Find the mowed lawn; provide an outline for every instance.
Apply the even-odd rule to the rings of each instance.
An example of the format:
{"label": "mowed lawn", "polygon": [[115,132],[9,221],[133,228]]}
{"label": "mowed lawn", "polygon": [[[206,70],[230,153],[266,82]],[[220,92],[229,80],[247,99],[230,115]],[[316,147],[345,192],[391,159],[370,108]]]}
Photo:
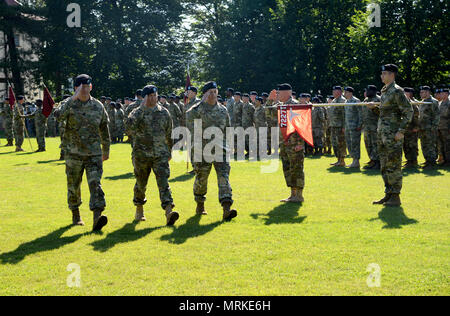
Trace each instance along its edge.
{"label": "mowed lawn", "polygon": [[[71,227],[71,214],[67,207],[65,167],[59,160],[59,139],[47,139],[48,151],[44,153],[14,153],[11,147],[0,147],[0,295],[306,295],[450,295],[450,227],[450,169],[442,169],[425,173],[416,170],[404,174],[403,208],[385,208],[372,205],[372,201],[383,196],[383,178],[376,172],[357,172],[329,167],[334,157],[310,158],[305,159],[306,184],[304,205],[286,205],[278,202],[290,194],[285,185],[281,167],[276,173],[262,174],[260,168],[269,162],[232,162],[231,181],[238,218],[230,223],[221,223],[222,211],[218,203],[218,192],[215,172],[211,174],[206,207],[210,215],[202,218],[194,217],[193,177],[186,175],[186,163],[171,163],[171,185],[175,202],[182,217],[175,228],[166,227],[153,174],[148,187],[147,222],[137,225],[133,223],[135,209],[132,202],[134,181],[130,146],[126,144],[112,145],[110,160],[104,166],[103,186],[108,204],[106,212],[110,221],[102,234],[91,234],[92,215],[89,209],[89,194],[85,177],[82,188],[83,203],[81,211],[87,227]],[[67,266],[72,263],[80,266],[81,287],[69,287]],[[367,280],[370,274],[367,269],[370,264],[380,265],[381,287],[368,287]],[[363,163],[368,160],[363,147]],[[23,149],[30,150],[27,139]],[[34,150],[37,143],[32,139]]]}

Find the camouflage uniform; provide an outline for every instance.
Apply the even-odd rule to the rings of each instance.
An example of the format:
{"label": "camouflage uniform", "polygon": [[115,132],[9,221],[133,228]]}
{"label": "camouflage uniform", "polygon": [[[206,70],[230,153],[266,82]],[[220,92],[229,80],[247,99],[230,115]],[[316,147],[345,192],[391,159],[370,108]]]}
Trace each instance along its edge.
{"label": "camouflage uniform", "polygon": [[233,127],[243,127],[243,117],[242,119],[243,113],[243,107],[244,105],[242,101],[238,101],[240,102],[235,102],[233,106],[233,111],[234,120],[233,118],[234,123]]}
{"label": "camouflage uniform", "polygon": [[265,108],[261,105],[255,108],[254,117],[253,115],[253,120],[255,124],[255,127],[257,131],[257,141],[258,147],[259,149],[260,139],[261,135],[260,128],[267,127],[265,112]]}
{"label": "camouflage uniform", "polygon": [[440,116],[438,144],[439,149],[442,156],[443,156],[446,163],[450,163],[450,133],[449,135],[450,129],[450,99],[448,98],[441,102],[439,107],[440,111]]}
{"label": "camouflage uniform", "polygon": [[[245,130],[251,127],[254,127],[254,123],[253,118],[255,110],[253,104],[249,102],[250,103],[243,103],[242,110],[242,126]],[[246,134],[245,139],[245,149],[249,154],[249,148],[250,136]]]}
{"label": "camouflage uniform", "polygon": [[117,137],[119,141],[123,141],[124,134],[125,130],[124,119],[125,121],[125,115],[123,110],[121,109],[116,109],[115,118],[115,123],[116,137]]}
{"label": "camouflage uniform", "polygon": [[21,103],[16,103],[14,107],[13,114],[13,121],[14,131],[15,141],[16,147],[21,148],[23,144],[24,140],[24,120],[19,116],[24,114],[24,109],[22,105],[19,104]]}
{"label": "camouflage uniform", "polygon": [[14,136],[13,129],[13,112],[8,102],[4,104],[2,104],[1,113],[3,120],[4,128],[5,132],[5,136],[9,144],[12,144]]}
{"label": "camouflage uniform", "polygon": [[125,113],[125,119],[128,118],[128,117],[131,113],[133,111],[141,105],[142,101],[141,99],[137,99],[136,101],[132,103],[126,108]]}
{"label": "camouflage uniform", "polygon": [[413,110],[410,103],[404,94],[404,90],[393,82],[389,85],[383,87],[382,92],[380,109],[380,118],[378,124],[378,149],[380,157],[381,171],[385,186],[385,194],[400,194],[402,187],[402,182],[403,178],[402,171],[402,151],[403,141],[395,141],[395,134],[399,132],[405,133],[407,126],[411,121],[413,116]]}
{"label": "camouflage uniform", "polygon": [[325,118],[324,125],[324,132],[325,130],[324,137],[324,147],[331,153],[332,142],[331,141],[331,125],[330,116],[329,111],[330,113],[330,107],[328,107],[324,109],[326,120]]}
{"label": "camouflage uniform", "polygon": [[235,101],[233,97],[232,97],[228,99],[227,98],[227,102],[226,106],[231,122],[231,126],[234,126],[234,117],[233,112]]}
{"label": "camouflage uniform", "polygon": [[325,109],[321,107],[314,107],[313,105],[312,114],[312,122],[313,140],[315,148],[319,148],[319,149],[323,148],[323,143],[324,129],[323,129],[326,118],[325,117]]}
{"label": "camouflage uniform", "polygon": [[439,104],[437,100],[432,97],[422,101],[424,102],[430,102],[434,104],[430,105],[422,104],[419,107],[419,123],[420,129],[419,136],[421,141],[422,151],[426,162],[434,164],[437,159],[437,132],[439,125],[440,116],[439,109]]}
{"label": "camouflage uniform", "polygon": [[110,104],[108,104],[106,110],[108,115],[109,121],[109,126],[110,136],[113,142],[115,142],[117,137],[116,126],[116,120],[115,122],[116,114],[116,110],[114,106]]}
{"label": "camouflage uniform", "polygon": [[[414,132],[413,130],[419,130],[420,126],[419,125],[419,108],[415,103],[412,106],[414,112],[412,121],[408,126],[406,130],[403,148],[406,159],[410,162],[417,162],[418,158],[419,151],[418,144],[418,131]],[[416,102],[418,101],[412,98],[411,102]]]}
{"label": "camouflage uniform", "polygon": [[43,115],[42,111],[42,107],[37,107],[37,110],[32,114],[25,116],[28,118],[34,117],[36,130],[36,137],[39,151],[40,150],[45,150],[45,135],[47,122],[47,118]]}
{"label": "camouflage uniform", "polygon": [[70,98],[63,102],[54,111],[55,116],[59,122],[63,122],[65,126],[63,136],[63,140],[66,162],[66,169],[68,192],[68,201],[69,209],[73,211],[77,211],[82,203],[80,190],[83,174],[85,169],[90,192],[90,201],[89,205],[91,210],[99,212],[103,211],[106,206],[104,194],[101,184],[101,180],[103,172],[103,167],[102,154],[109,156],[110,142],[110,135],[108,127],[108,116],[104,107],[101,102],[91,97],[87,102],[75,101]]}
{"label": "camouflage uniform", "polygon": [[126,129],[128,135],[132,135],[133,141],[133,147],[132,158],[136,179],[136,183],[134,189],[134,197],[133,201],[136,206],[142,206],[147,203],[146,192],[149,176],[152,170],[155,174],[160,195],[161,205],[164,210],[168,206],[174,207],[173,200],[169,183],[170,173],[169,160],[171,157],[173,142],[171,138],[172,130],[172,120],[169,111],[158,103],[155,107],[151,108],[142,105],[134,110],[126,120]]}
{"label": "camouflage uniform", "polygon": [[[291,188],[298,188],[303,190],[305,185],[304,164],[304,140],[295,132],[285,141],[281,132],[280,133],[279,139],[280,143],[280,157],[282,162],[284,175],[287,186]],[[284,104],[298,104],[300,103],[296,100],[292,98]]]}
{"label": "camouflage uniform", "polygon": [[[332,143],[333,149],[335,154],[337,158],[341,159],[345,157],[347,153],[345,135],[346,134],[342,131],[345,127],[345,108],[341,106],[335,107],[337,106],[331,106],[329,110],[330,122]],[[341,96],[341,97],[333,100],[332,103],[346,103],[346,99]]]}
{"label": "camouflage uniform", "polygon": [[200,99],[196,98],[195,98],[191,100],[186,104],[186,113],[195,105],[201,101]]}
{"label": "camouflage uniform", "polygon": [[[192,147],[191,154],[196,177],[194,185],[194,194],[196,203],[204,203],[206,200],[208,178],[213,165],[217,175],[219,191],[219,200],[222,205],[226,203],[233,203],[232,196],[232,189],[229,182],[229,176],[231,168],[227,158],[228,152],[226,133],[226,129],[231,126],[227,108],[218,104],[212,106],[205,102],[200,102],[192,107],[187,113],[187,124],[192,136]],[[220,129],[223,134],[223,144],[221,144],[222,156],[222,162],[207,162],[202,154],[201,161],[196,161],[195,156],[200,153],[194,153],[194,120],[202,120],[202,131],[210,127],[216,127]],[[208,140],[202,140],[202,151],[205,147]]]}
{"label": "camouflage uniform", "polygon": [[[363,125],[362,112],[362,106],[345,106],[345,129],[346,141],[348,148],[350,154],[353,159],[360,159],[361,153],[360,149],[361,139],[361,133]],[[357,98],[353,96],[350,100],[346,100],[348,104],[355,103],[360,103],[361,101]]]}
{"label": "camouflage uniform", "polygon": [[49,115],[47,122],[47,136],[50,137],[55,137],[57,136],[56,125],[57,123],[55,118],[53,112]]}
{"label": "camouflage uniform", "polygon": [[171,116],[173,123],[173,128],[177,128],[177,127],[181,126],[182,117],[182,113],[179,107],[173,102],[171,103],[167,103],[165,107],[169,112]]}
{"label": "camouflage uniform", "polygon": [[268,150],[271,151],[272,147],[272,128],[277,127],[278,127],[278,107],[279,103],[277,103],[273,104],[269,99],[265,105],[264,104],[266,120],[268,129]]}
{"label": "camouflage uniform", "polygon": [[[380,160],[378,152],[377,137],[377,132],[379,116],[379,110],[373,110],[363,106],[362,111],[363,121],[364,139],[367,152],[370,160],[375,162]],[[377,103],[381,102],[381,98],[379,96],[375,96],[370,98],[366,98],[363,102],[366,103],[370,103],[372,102]]]}

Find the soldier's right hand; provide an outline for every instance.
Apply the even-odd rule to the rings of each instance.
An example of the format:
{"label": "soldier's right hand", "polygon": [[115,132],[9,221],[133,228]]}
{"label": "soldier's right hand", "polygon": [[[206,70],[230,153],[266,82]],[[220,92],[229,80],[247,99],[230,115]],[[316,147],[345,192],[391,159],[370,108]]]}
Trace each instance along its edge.
{"label": "soldier's right hand", "polygon": [[81,91],[82,85],[81,85],[76,89],[75,93],[72,98],[73,101],[76,101],[79,97]]}

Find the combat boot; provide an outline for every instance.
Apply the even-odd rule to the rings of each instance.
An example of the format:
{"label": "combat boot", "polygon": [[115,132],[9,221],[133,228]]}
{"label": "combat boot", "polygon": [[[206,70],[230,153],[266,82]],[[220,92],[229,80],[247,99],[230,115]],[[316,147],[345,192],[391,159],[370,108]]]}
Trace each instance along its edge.
{"label": "combat boot", "polygon": [[391,194],[390,199],[384,203],[384,206],[391,207],[400,207],[401,205],[400,195],[398,194]]}
{"label": "combat boot", "polygon": [[101,231],[102,228],[107,225],[108,221],[108,219],[106,216],[102,215],[103,210],[101,211],[94,211],[93,214],[93,231],[96,232]]}
{"label": "combat boot", "polygon": [[444,156],[441,154],[439,154],[437,162],[438,165],[440,165],[445,162]]}
{"label": "combat boot", "polygon": [[373,204],[374,205],[382,205],[388,201],[390,199],[391,195],[391,194],[386,193],[385,197],[382,199],[378,201],[374,201]]}
{"label": "combat boot", "polygon": [[13,141],[8,141],[7,145],[4,147],[12,147],[13,145]]}
{"label": "combat boot", "polygon": [[379,160],[377,160],[376,162],[375,160],[375,164],[372,169],[373,170],[381,170],[381,164]]}
{"label": "combat boot", "polygon": [[279,201],[283,203],[287,203],[291,202],[292,198],[293,199],[295,195],[295,188],[291,188],[291,196],[289,198]]}
{"label": "combat boot", "polygon": [[204,204],[203,202],[198,202],[197,205],[196,214],[199,215],[208,215],[208,214],[205,209]]}
{"label": "combat boot", "polygon": [[16,148],[15,152],[23,152],[25,151],[21,148],[16,146]]}
{"label": "combat boot", "polygon": [[235,210],[231,210],[231,205],[233,205],[229,202],[224,202],[222,206],[223,206],[223,221],[231,221],[232,219],[237,217],[237,211]]}
{"label": "combat boot", "polygon": [[404,166],[405,169],[412,168],[417,168],[419,166],[417,160],[413,161],[414,160],[408,160],[406,164]]}
{"label": "combat boot", "polygon": [[436,163],[434,162],[426,162],[424,166],[421,168],[424,170],[431,170],[435,169],[436,165]]}
{"label": "combat boot", "polygon": [[81,216],[79,210],[73,210],[72,213],[72,221],[73,225],[78,226],[84,226],[85,224],[81,218]]}
{"label": "combat boot", "polygon": [[137,206],[136,207],[135,221],[137,222],[145,222],[147,220],[144,213],[144,207],[142,205],[139,205]]}
{"label": "combat boot", "polygon": [[345,166],[348,168],[353,168],[358,169],[360,168],[360,164],[358,159],[353,159],[353,160],[352,164]]}
{"label": "combat boot", "polygon": [[179,213],[172,210],[172,205],[170,205],[165,208],[166,212],[166,225],[169,226],[174,226],[174,225],[179,218]]}
{"label": "combat boot", "polygon": [[302,203],[304,202],[303,193],[303,189],[301,188],[294,188],[294,194],[293,198],[288,202],[293,203]]}
{"label": "combat boot", "polygon": [[335,166],[338,167],[344,167],[346,166],[345,161],[345,160],[346,159],[343,158],[339,159],[339,160]]}
{"label": "combat boot", "polygon": [[363,168],[363,169],[368,170],[372,169],[375,165],[376,162],[372,160],[364,167]]}

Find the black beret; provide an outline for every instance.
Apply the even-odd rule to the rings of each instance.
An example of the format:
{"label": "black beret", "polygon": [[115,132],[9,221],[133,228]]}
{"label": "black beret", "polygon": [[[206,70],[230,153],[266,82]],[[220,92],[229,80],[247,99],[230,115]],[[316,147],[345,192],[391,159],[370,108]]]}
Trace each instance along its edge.
{"label": "black beret", "polygon": [[431,91],[431,88],[428,86],[422,86],[418,89],[420,89],[420,91]]}
{"label": "black beret", "polygon": [[167,96],[165,95],[161,95],[160,98],[168,99],[167,98]]}
{"label": "black beret", "polygon": [[8,101],[9,101],[9,97],[7,97],[3,100]]}
{"label": "black beret", "polygon": [[232,88],[227,88],[227,92],[229,92],[234,93],[234,89]]}
{"label": "black beret", "polygon": [[110,105],[112,106],[116,106],[116,102],[111,102]]}
{"label": "black beret", "polygon": [[338,90],[342,91],[343,90],[341,86],[333,86],[332,90]]}
{"label": "black beret", "polygon": [[292,95],[297,96],[297,94],[294,90],[292,93]]}
{"label": "black beret", "polygon": [[42,103],[44,102],[40,99],[38,99],[37,98],[36,103]]}
{"label": "black beret", "polygon": [[135,94],[137,96],[142,96],[143,90],[142,89],[138,89]]}
{"label": "black beret", "polygon": [[412,88],[407,87],[403,89],[405,90],[404,91],[408,93],[413,93],[416,91]]}
{"label": "black beret", "polygon": [[20,96],[17,96],[17,100],[23,100],[26,98],[22,95],[18,95]]}
{"label": "black beret", "polygon": [[312,102],[319,103],[321,102],[319,98],[318,97],[314,97],[312,100]]}
{"label": "black beret", "polygon": [[241,96],[242,96],[241,92],[235,92],[234,95]]}
{"label": "black beret", "polygon": [[354,93],[354,88],[347,86],[349,87],[345,87],[345,91],[349,92]]}
{"label": "black beret", "polygon": [[198,89],[196,87],[192,86],[191,86],[186,89],[189,91],[193,91],[195,93],[199,92],[198,91]]}
{"label": "black beret", "polygon": [[217,89],[217,85],[216,82],[212,81],[211,81],[207,83],[206,83],[202,89],[202,92],[205,93],[210,90],[213,89]]}
{"label": "black beret", "polygon": [[249,98],[250,97],[249,94],[246,93],[242,95],[242,97],[246,97]]}
{"label": "black beret", "polygon": [[299,97],[302,98],[310,98],[311,96],[309,94],[305,93],[301,93]]}
{"label": "black beret", "polygon": [[448,88],[442,88],[440,92],[449,93],[450,91],[450,89]]}
{"label": "black beret", "polygon": [[112,98],[111,97],[107,97],[106,100],[111,101],[112,101]]}
{"label": "black beret", "polygon": [[263,98],[261,97],[257,97],[256,100],[261,102],[262,103],[263,102]]}
{"label": "black beret", "polygon": [[278,86],[278,90],[281,91],[290,91],[292,90],[292,86],[290,84],[284,83],[286,84],[281,84]]}
{"label": "black beret", "polygon": [[220,97],[218,97],[218,101],[221,102],[223,102],[223,99]]}
{"label": "black beret", "polygon": [[102,100],[106,100],[106,96],[103,96],[99,99]]}
{"label": "black beret", "polygon": [[334,99],[334,96],[330,95],[329,96],[328,94],[327,99]]}
{"label": "black beret", "polygon": [[177,95],[176,94],[175,99],[180,100],[181,100],[181,97]]}
{"label": "black beret", "polygon": [[374,85],[368,85],[367,87],[367,91],[372,91],[377,92],[378,90],[376,86]]}
{"label": "black beret", "polygon": [[83,84],[91,84],[92,82],[92,78],[88,75],[84,74],[77,76],[74,82],[74,86],[77,87],[78,87]]}
{"label": "black beret", "polygon": [[385,64],[387,65],[383,65],[381,68],[382,71],[386,71],[396,73],[398,73],[399,69],[397,68],[399,67],[394,64]]}
{"label": "black beret", "polygon": [[170,94],[172,95],[169,95],[169,99],[175,99],[175,95],[174,94]]}
{"label": "black beret", "polygon": [[269,97],[269,94],[265,92],[263,94],[262,92],[262,97]]}
{"label": "black beret", "polygon": [[258,96],[258,93],[256,91],[252,91],[251,90],[250,95],[253,95]]}
{"label": "black beret", "polygon": [[159,92],[158,91],[157,87],[152,85],[149,85],[145,87],[144,88],[142,91],[141,96],[145,98],[145,96],[152,94]]}

